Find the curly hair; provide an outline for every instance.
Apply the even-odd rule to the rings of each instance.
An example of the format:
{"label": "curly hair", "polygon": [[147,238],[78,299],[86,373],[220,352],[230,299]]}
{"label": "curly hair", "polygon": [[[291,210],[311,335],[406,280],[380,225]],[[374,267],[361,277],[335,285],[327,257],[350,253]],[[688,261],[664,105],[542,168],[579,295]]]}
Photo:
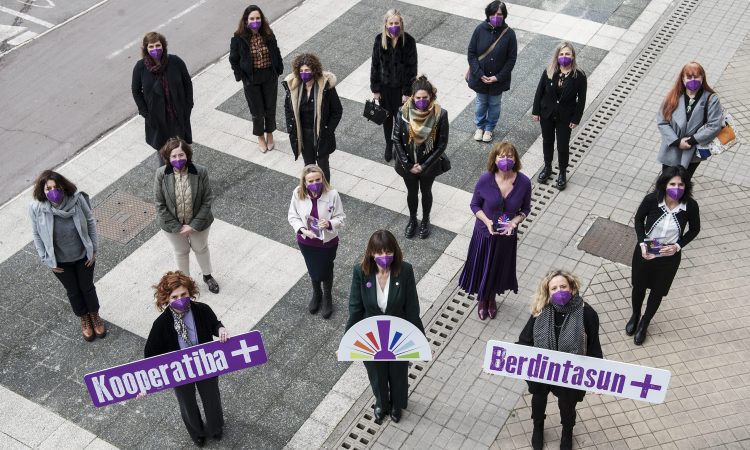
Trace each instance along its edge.
{"label": "curly hair", "polygon": [[51,170],[44,170],[37,178],[34,183],[34,188],[32,194],[33,198],[41,202],[48,201],[45,191],[45,187],[48,181],[51,180],[55,181],[58,188],[62,189],[67,196],[72,196],[77,191],[77,187],[63,175]]}
{"label": "curly hair", "polygon": [[515,162],[512,170],[515,172],[519,172],[522,167],[521,158],[515,146],[508,141],[504,141],[495,144],[488,156],[487,165],[487,172],[496,173],[499,169],[497,168],[496,161],[497,156],[512,156]]}
{"label": "curly hair", "polygon": [[190,297],[194,300],[200,295],[198,286],[192,278],[179,271],[170,271],[164,274],[158,283],[151,287],[155,290],[154,295],[156,306],[159,311],[164,311],[169,304],[169,298],[172,292],[178,288],[183,287],[187,289]]}
{"label": "curly hair", "polygon": [[159,152],[164,161],[169,162],[171,153],[175,149],[181,147],[185,153],[187,158],[188,163],[191,163],[192,161],[193,152],[191,146],[186,141],[179,137],[173,137],[168,139],[166,143],[162,147]]}
{"label": "curly hair", "polygon": [[578,277],[571,273],[564,270],[554,270],[547,273],[545,277],[540,282],[532,298],[531,309],[531,314],[536,318],[550,301],[549,284],[553,278],[560,276],[564,277],[568,282],[570,290],[574,296],[580,293],[581,283]]}
{"label": "curly hair", "polygon": [[319,59],[316,55],[309,53],[303,53],[298,55],[293,59],[292,66],[293,72],[295,76],[299,78],[300,70],[301,66],[305,65],[310,68],[316,80],[322,76],[323,69],[321,63]]}
{"label": "curly hair", "polygon": [[162,46],[163,50],[163,55],[167,55],[167,41],[165,37],[161,34],[157,32],[149,32],[144,35],[141,48],[141,56],[144,58],[150,55],[147,50],[148,44],[153,43],[160,42]]}

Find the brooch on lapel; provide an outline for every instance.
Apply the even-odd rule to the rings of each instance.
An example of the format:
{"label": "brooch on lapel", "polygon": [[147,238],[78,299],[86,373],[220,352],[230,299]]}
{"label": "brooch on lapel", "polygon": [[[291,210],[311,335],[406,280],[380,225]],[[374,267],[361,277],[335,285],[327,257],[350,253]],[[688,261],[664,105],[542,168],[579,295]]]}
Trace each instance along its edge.
{"label": "brooch on lapel", "polygon": [[369,280],[366,284],[366,286],[368,289],[372,287],[372,284]]}
{"label": "brooch on lapel", "polygon": [[395,286],[399,286],[399,282],[397,282],[396,281]]}

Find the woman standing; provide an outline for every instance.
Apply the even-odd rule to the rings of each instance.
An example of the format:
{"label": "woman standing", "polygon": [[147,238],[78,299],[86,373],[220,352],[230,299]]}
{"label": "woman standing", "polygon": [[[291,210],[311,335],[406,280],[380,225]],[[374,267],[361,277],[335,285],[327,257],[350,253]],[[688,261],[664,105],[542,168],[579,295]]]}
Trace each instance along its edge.
{"label": "woman standing", "polygon": [[211,211],[213,196],[206,167],[192,163],[192,150],[189,144],[180,138],[170,138],[161,150],[161,156],[168,164],[157,169],[155,178],[154,191],[157,213],[157,221],[173,248],[178,269],[185,274],[189,274],[189,253],[192,248],[202,272],[204,280],[212,293],[219,293],[219,283],[211,276],[212,268],[208,243],[209,230],[214,218]]}
{"label": "woman standing", "polygon": [[563,40],[556,48],[547,67],[543,72],[536,91],[532,112],[532,119],[541,123],[543,143],[544,167],[537,180],[542,183],[549,179],[552,173],[552,161],[554,153],[555,134],[557,138],[559,172],[557,182],[557,188],[561,190],[565,189],[567,181],[566,174],[569,158],[569,144],[572,130],[580,123],[585,108],[587,85],[587,79],[585,73],[577,67],[575,50],[571,43]]}
{"label": "woman standing", "polygon": [[382,32],[375,37],[371,61],[370,87],[374,97],[389,114],[384,123],[383,127],[386,144],[384,158],[387,162],[391,162],[393,143],[392,139],[393,123],[398,111],[411,94],[411,86],[417,75],[417,51],[416,42],[412,36],[404,31],[404,22],[401,13],[395,9],[391,9],[384,15],[384,23]]}
{"label": "woman standing", "polygon": [[422,196],[422,220],[419,226],[419,238],[424,239],[430,235],[430,214],[433,200],[431,188],[436,177],[443,173],[443,156],[447,147],[449,134],[448,112],[439,105],[436,98],[437,91],[423,74],[413,84],[411,90],[412,96],[408,98],[397,114],[393,136],[397,160],[395,166],[396,171],[403,179],[407,189],[407,201],[410,217],[404,233],[407,238],[414,238],[417,228],[418,197],[421,190]]}
{"label": "woman standing", "polygon": [[339,193],[329,185],[321,169],[315,165],[304,166],[300,179],[299,185],[294,189],[288,213],[288,221],[296,233],[296,239],[306,263],[313,287],[313,294],[307,309],[314,315],[323,303],[321,314],[327,320],[332,314],[332,298],[333,270],[339,241],[338,234],[344,223],[345,215]]}
{"label": "woman standing", "polygon": [[[393,234],[386,230],[378,230],[370,237],[361,264],[354,265],[349,301],[349,318],[346,326],[346,330],[365,318],[383,314],[394,316],[407,320],[424,333],[423,327],[420,317],[419,301],[413,267],[403,260],[402,252]],[[377,361],[364,363],[375,399],[374,414],[378,425],[388,413],[394,422],[399,422],[402,414],[408,403],[408,362]]]}
{"label": "woman standing", "polygon": [[521,172],[521,163],[519,155],[513,144],[504,141],[494,146],[488,157],[487,164],[487,172],[481,176],[476,184],[470,207],[476,218],[475,225],[465,265],[459,281],[459,286],[469,294],[476,294],[478,301],[477,311],[480,319],[484,320],[488,316],[493,320],[496,316],[497,310],[496,295],[502,295],[507,289],[517,293],[516,262],[517,237],[516,229],[530,212],[531,190],[531,183],[528,177]]}
{"label": "woman standing", "polygon": [[486,21],[478,25],[473,33],[468,47],[467,54],[469,69],[467,80],[469,87],[476,92],[475,113],[475,122],[476,130],[474,136],[475,141],[491,142],[493,138],[493,133],[501,112],[501,101],[502,93],[510,89],[511,73],[515,65],[517,57],[517,42],[515,33],[506,23],[508,13],[506,5],[500,1],[492,1],[485,9]]}
{"label": "woman standing", "polygon": [[245,96],[253,120],[253,135],[257,137],[259,150],[264,153],[274,148],[273,133],[276,129],[276,106],[278,77],[283,73],[283,61],[274,35],[261,9],[255,5],[250,5],[244,11],[230,43],[229,61],[237,82],[242,80]]}
{"label": "woman standing", "polygon": [[64,287],[74,313],[80,320],[83,338],[87,341],[92,341],[95,337],[104,338],[107,332],[105,325],[98,312],[100,307],[94,283],[94,270],[98,242],[96,224],[89,202],[88,195],[77,190],[76,186],[61,174],[50,170],[44,170],[34,182],[33,200],[29,207],[29,213],[32,225],[32,233],[35,246],[42,263],[49,267]]}
{"label": "woman standing", "polygon": [[697,153],[697,148],[712,141],[723,126],[722,108],[717,94],[708,84],[704,68],[698,62],[690,62],[683,67],[671,90],[667,94],[657,115],[657,124],[662,137],[657,159],[665,167],[681,166],[686,168],[691,178],[702,159]]}
{"label": "woman standing", "polygon": [[[142,59],[136,63],[133,72],[131,90],[140,115],[145,119],[146,142],[158,152],[166,142],[170,137],[180,137],[192,144],[192,135],[190,117],[194,102],[192,82],[185,63],[177,56],[167,53],[167,42],[164,36],[156,32],[149,32],[144,36],[141,49]],[[162,160],[162,166],[166,162]]]}
{"label": "woman standing", "polygon": [[286,77],[282,84],[286,90],[285,107],[286,123],[292,149],[296,159],[302,154],[305,165],[317,164],[323,171],[326,179],[330,184],[331,178],[328,156],[336,150],[335,131],[341,118],[343,109],[335,87],[337,81],[335,75],[322,69],[322,66],[317,56],[306,52],[295,57],[292,63],[293,72]]}
{"label": "woman standing", "polygon": [[[634,251],[632,263],[632,315],[625,328],[627,336],[634,335],[634,343],[639,346],[644,342],[650,322],[659,308],[662,298],[668,294],[681,260],[681,249],[693,240],[700,232],[700,216],[698,204],[692,197],[692,183],[687,170],[681,166],[665,168],[657,180],[654,191],[645,196],[635,215],[635,229],[638,241]],[[651,289],[645,313],[641,318],[641,310],[647,289]]]}
{"label": "woman standing", "polygon": [[[152,325],[144,350],[144,357],[148,358],[212,341],[215,335],[222,342],[226,342],[230,335],[209,306],[196,301],[200,291],[193,279],[179,271],[170,271],[165,274],[154,288],[155,292],[154,296],[157,309],[162,312]],[[217,376],[173,388],[179,404],[182,419],[193,442],[200,447],[204,446],[207,435],[220,440],[223,434],[224,419]],[[195,393],[197,389],[200,396],[206,420],[202,420]]]}
{"label": "woman standing", "polygon": [[[557,270],[549,273],[542,279],[534,295],[531,306],[531,316],[519,337],[518,344],[598,358],[603,358],[599,337],[599,320],[596,311],[580,297],[580,282],[577,277],[565,271]],[[527,381],[529,391],[532,395],[532,417],[533,421],[532,446],[535,450],[541,450],[543,446],[543,432],[548,393],[552,392],[557,398],[561,417],[562,430],[560,449],[571,449],[576,415],[576,403],[582,401],[585,395],[585,391],[547,384]]]}

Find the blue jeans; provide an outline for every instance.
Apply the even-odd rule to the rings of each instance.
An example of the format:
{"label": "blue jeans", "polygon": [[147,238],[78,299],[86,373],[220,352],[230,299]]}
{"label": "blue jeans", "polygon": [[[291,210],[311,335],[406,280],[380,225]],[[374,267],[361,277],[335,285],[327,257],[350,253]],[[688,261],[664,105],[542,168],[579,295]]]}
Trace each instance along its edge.
{"label": "blue jeans", "polygon": [[476,128],[492,132],[494,129],[499,119],[501,111],[501,103],[502,93],[496,96],[492,96],[488,94],[482,94],[476,93],[475,110],[475,117],[474,121]]}

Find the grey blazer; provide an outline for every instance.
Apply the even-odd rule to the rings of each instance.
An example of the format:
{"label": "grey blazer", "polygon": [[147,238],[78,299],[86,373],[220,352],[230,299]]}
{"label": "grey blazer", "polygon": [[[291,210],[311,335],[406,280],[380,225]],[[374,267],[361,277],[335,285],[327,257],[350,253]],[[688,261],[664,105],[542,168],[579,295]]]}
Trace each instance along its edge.
{"label": "grey blazer", "polygon": [[708,106],[707,123],[703,124],[705,113],[706,103],[709,97],[709,93],[704,91],[695,105],[689,121],[687,119],[684,95],[680,97],[678,106],[673,113],[670,121],[665,120],[660,107],[657,116],[657,123],[661,136],[661,145],[656,159],[661,163],[668,166],[675,166],[680,165],[686,168],[692,162],[701,160],[695,155],[696,145],[686,150],[680,149],[678,145],[672,145],[675,141],[684,137],[694,137],[700,146],[708,144],[722,128],[722,108],[717,94],[710,94],[710,102]]}
{"label": "grey blazer", "polygon": [[[155,202],[157,211],[157,222],[162,230],[172,233],[178,232],[182,226],[177,216],[176,209],[175,180],[173,167],[169,163],[157,169],[155,178],[154,189]],[[193,202],[193,217],[189,225],[197,231],[203,231],[211,225],[214,219],[211,210],[213,196],[209,180],[207,168],[189,162],[187,167]]]}

